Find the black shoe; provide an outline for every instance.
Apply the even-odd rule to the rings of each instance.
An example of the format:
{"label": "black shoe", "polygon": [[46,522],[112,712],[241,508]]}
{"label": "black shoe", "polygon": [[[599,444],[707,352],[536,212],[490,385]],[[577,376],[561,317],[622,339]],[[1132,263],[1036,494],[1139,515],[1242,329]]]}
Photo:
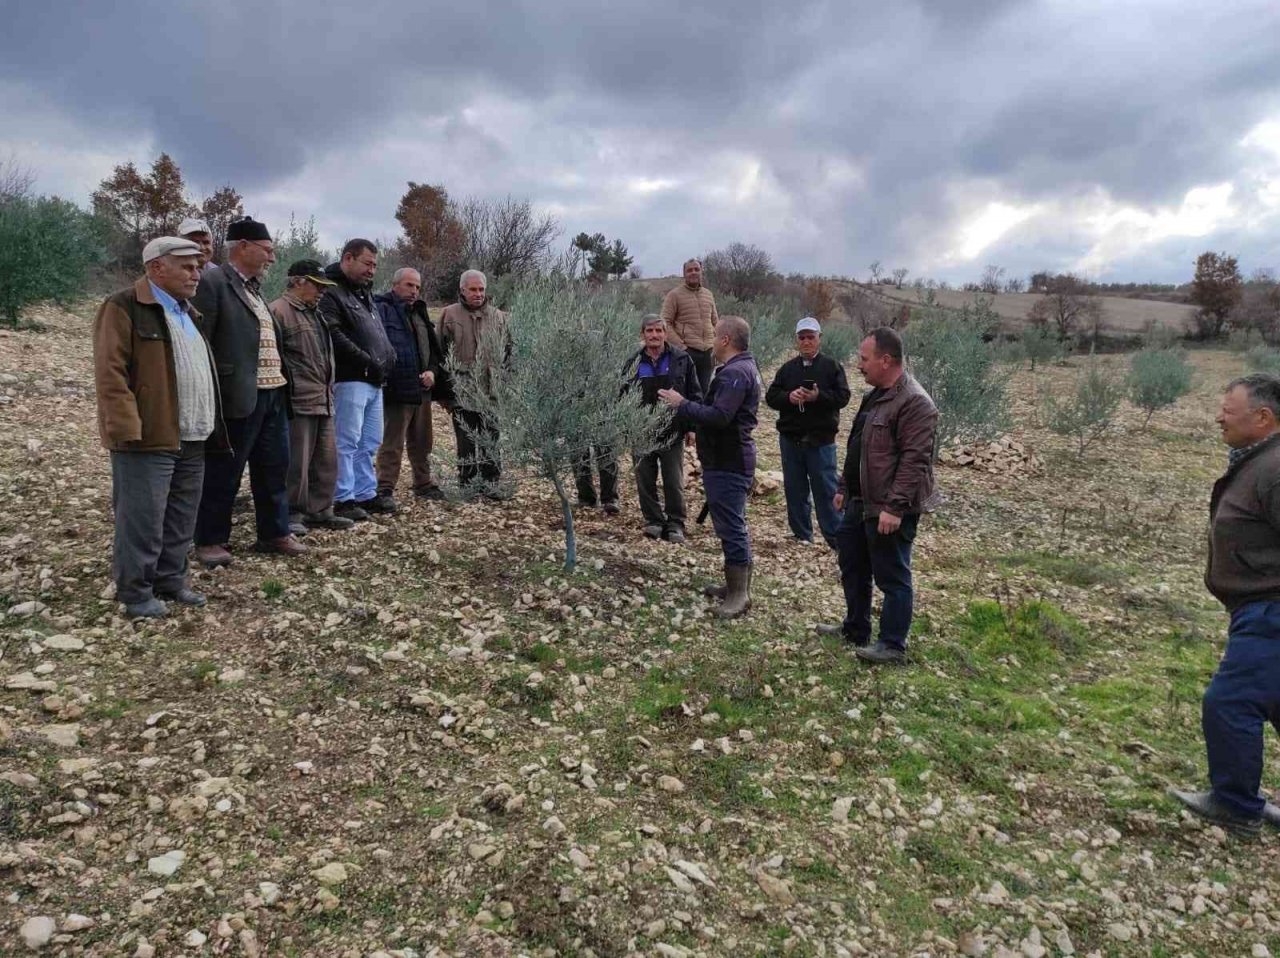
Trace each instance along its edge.
{"label": "black shoe", "polygon": [[383,493],[366,500],[359,500],[356,504],[370,514],[382,514],[391,515],[398,512],[399,507],[390,493]]}
{"label": "black shoe", "polygon": [[606,515],[616,515],[620,513],[620,507],[619,503],[615,501],[603,503],[602,510]]}
{"label": "black shoe", "polygon": [[1181,790],[1170,788],[1167,793],[1196,815],[1223,828],[1240,838],[1251,839],[1258,837],[1261,830],[1262,818],[1254,819],[1246,819],[1239,816],[1221,804],[1211,791],[1198,792]]}
{"label": "black shoe", "polygon": [[333,510],[336,516],[358,522],[366,521],[370,519],[370,514],[353,501],[348,500],[335,503]]}
{"label": "black shoe", "polygon": [[885,664],[900,665],[905,664],[906,658],[905,651],[885,645],[882,641],[870,647],[855,647],[855,654],[860,660],[875,664]]}
{"label": "black shoe", "polygon": [[1268,801],[1265,805],[1262,815],[1263,821],[1267,824],[1273,827],[1280,828],[1280,807]]}
{"label": "black shoe", "polygon": [[174,592],[156,592],[156,597],[165,601],[191,607],[204,607],[207,603],[208,597],[185,586]]}
{"label": "black shoe", "polygon": [[648,524],[643,527],[643,534],[647,537],[655,540],[661,538],[663,534],[662,526],[655,524]]}
{"label": "black shoe", "polygon": [[684,531],[678,528],[673,528],[666,531],[664,537],[667,542],[674,544],[685,544],[686,538]]}
{"label": "black shoe", "polygon": [[305,514],[302,521],[310,528],[320,528],[334,530],[344,530],[352,528],[355,523],[354,519],[337,515],[335,509],[331,508],[322,512]]}
{"label": "black shoe", "polygon": [[419,498],[430,501],[443,501],[447,498],[444,492],[439,486],[434,485],[415,488],[414,495]]}

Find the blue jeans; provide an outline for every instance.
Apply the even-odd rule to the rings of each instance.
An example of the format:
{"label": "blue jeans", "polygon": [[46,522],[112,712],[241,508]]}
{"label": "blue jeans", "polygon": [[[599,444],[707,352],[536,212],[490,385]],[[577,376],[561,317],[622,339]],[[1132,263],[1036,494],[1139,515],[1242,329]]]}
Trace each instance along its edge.
{"label": "blue jeans", "polygon": [[1265,803],[1258,793],[1262,775],[1265,721],[1280,731],[1280,602],[1256,601],[1236,608],[1231,615],[1226,652],[1202,700],[1202,724],[1207,750],[1210,779],[1215,797],[1235,814],[1246,819],[1259,819]]}
{"label": "blue jeans", "polygon": [[779,439],[788,521],[792,532],[797,538],[808,541],[814,539],[811,517],[811,495],[817,514],[819,527],[827,544],[834,548],[840,517],[832,503],[837,487],[837,455],[835,442],[820,446],[802,445],[780,434]]}
{"label": "blue jeans", "polygon": [[704,488],[714,529],[721,543],[726,565],[747,565],[751,563],[751,543],[745,515],[747,498],[752,484],[752,476],[740,473],[706,469],[703,474]]}
{"label": "blue jeans", "polygon": [[374,498],[377,493],[377,481],[373,460],[383,436],[383,392],[380,388],[361,381],[337,382],[334,387],[337,460],[336,502],[360,502]]}
{"label": "blue jeans", "polygon": [[225,420],[232,455],[214,453],[207,455],[195,534],[196,546],[224,545],[230,542],[233,506],[247,463],[250,473],[250,485],[255,508],[256,532],[259,541],[271,541],[289,535],[287,477],[290,454],[290,437],[286,406],[286,387],[258,391],[255,408],[247,418]]}
{"label": "blue jeans", "polygon": [[868,643],[871,633],[872,586],[879,586],[884,596],[880,619],[879,641],[892,648],[905,650],[913,612],[913,587],[910,559],[919,519],[919,514],[905,514],[897,531],[886,536],[878,533],[878,514],[864,519],[862,500],[848,501],[837,534],[838,560],[846,603],[843,631],[847,640],[860,644]]}

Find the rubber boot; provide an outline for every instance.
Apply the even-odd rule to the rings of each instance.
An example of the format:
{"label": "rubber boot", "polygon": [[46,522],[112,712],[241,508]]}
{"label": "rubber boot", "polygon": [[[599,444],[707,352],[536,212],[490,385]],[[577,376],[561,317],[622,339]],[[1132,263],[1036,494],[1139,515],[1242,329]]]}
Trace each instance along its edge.
{"label": "rubber boot", "polygon": [[724,619],[736,618],[746,613],[751,608],[750,591],[752,565],[725,565],[726,587],[726,595],[723,601],[715,610],[717,617]]}
{"label": "rubber boot", "polygon": [[714,599],[723,600],[727,595],[727,585],[708,585],[703,588],[702,592],[704,596]]}

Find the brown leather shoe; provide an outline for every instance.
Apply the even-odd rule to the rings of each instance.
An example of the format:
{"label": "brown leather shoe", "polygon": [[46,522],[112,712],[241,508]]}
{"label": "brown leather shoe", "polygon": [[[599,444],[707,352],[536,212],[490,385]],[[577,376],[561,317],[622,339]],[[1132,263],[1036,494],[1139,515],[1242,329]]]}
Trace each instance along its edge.
{"label": "brown leather shoe", "polygon": [[224,545],[207,545],[205,546],[197,546],[194,551],[195,560],[210,569],[222,566],[229,566],[232,562],[232,556]]}
{"label": "brown leather shoe", "polygon": [[309,548],[300,542],[291,534],[277,539],[266,541],[259,541],[255,543],[254,548],[258,552],[278,554],[293,557],[301,556],[309,552]]}

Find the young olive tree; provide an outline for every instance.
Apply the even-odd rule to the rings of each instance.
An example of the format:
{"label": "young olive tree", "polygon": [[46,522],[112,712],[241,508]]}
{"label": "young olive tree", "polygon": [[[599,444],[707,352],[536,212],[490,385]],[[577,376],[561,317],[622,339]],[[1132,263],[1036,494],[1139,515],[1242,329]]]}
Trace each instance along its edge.
{"label": "young olive tree", "polygon": [[1192,382],[1192,368],[1184,351],[1170,349],[1146,349],[1134,354],[1131,360],[1127,386],[1130,401],[1145,412],[1144,426],[1149,424],[1155,412],[1172,405],[1190,391]]}
{"label": "young olive tree", "polygon": [[44,300],[65,303],[83,294],[91,271],[105,260],[104,244],[92,218],[74,204],[56,197],[23,195],[0,199],[0,323],[16,327],[23,308]]}
{"label": "young olive tree", "polygon": [[1077,458],[1083,459],[1088,446],[1108,435],[1114,427],[1116,414],[1125,393],[1124,385],[1104,372],[1095,360],[1091,360],[1087,371],[1079,377],[1074,394],[1063,400],[1051,394],[1045,396],[1044,407],[1047,425],[1054,433],[1075,439],[1077,448]]}
{"label": "young olive tree", "polygon": [[473,433],[479,455],[502,463],[504,468],[532,468],[553,486],[562,508],[565,530],[565,571],[573,571],[578,558],[570,493],[574,462],[651,449],[672,415],[667,406],[643,406],[639,390],[625,389],[623,365],[638,348],[641,316],[620,292],[578,284],[536,280],[515,286],[509,311],[510,357],[501,358],[508,346],[497,327],[488,328],[478,344],[480,361],[496,371],[490,376],[466,376],[451,356],[449,363],[459,407],[479,413],[496,427],[496,434],[478,430]]}

